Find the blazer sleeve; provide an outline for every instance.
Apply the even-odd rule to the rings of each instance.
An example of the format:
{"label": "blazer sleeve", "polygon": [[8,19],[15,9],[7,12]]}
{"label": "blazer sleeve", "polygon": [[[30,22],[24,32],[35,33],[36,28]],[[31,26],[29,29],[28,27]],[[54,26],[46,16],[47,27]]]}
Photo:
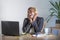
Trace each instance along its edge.
{"label": "blazer sleeve", "polygon": [[37,18],[37,21],[34,21],[32,24],[38,33],[39,32],[41,31],[43,27],[44,20],[41,16],[41,18]]}
{"label": "blazer sleeve", "polygon": [[30,30],[31,24],[31,22],[30,24],[27,18],[25,18],[23,24],[23,28],[22,29],[24,33],[26,33]]}
{"label": "blazer sleeve", "polygon": [[44,22],[44,18],[42,16],[40,20],[39,18],[40,22],[39,20],[40,24],[39,22],[39,26],[40,32],[42,30]]}

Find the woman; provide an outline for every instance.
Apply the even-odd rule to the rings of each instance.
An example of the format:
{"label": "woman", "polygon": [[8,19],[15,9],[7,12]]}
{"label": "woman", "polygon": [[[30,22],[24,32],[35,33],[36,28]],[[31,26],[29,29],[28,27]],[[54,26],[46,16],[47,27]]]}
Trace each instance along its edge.
{"label": "woman", "polygon": [[43,24],[44,20],[42,17],[38,17],[37,11],[36,8],[33,7],[29,7],[28,9],[28,13],[27,18],[24,19],[23,26],[23,32],[26,33],[30,33],[31,28],[34,28],[34,32],[37,33],[37,32],[41,32],[43,28]]}

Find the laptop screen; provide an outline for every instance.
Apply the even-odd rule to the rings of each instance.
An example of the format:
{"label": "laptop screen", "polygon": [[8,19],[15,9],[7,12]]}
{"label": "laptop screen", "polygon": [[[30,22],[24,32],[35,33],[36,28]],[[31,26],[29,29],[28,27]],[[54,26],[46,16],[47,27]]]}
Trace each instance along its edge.
{"label": "laptop screen", "polygon": [[2,34],[6,35],[17,36],[19,35],[19,22],[15,21],[3,21],[1,22],[2,30]]}

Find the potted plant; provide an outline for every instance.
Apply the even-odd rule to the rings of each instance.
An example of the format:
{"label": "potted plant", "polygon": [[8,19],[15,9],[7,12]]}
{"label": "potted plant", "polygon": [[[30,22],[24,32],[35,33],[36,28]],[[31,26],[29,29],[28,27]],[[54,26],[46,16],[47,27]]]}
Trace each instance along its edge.
{"label": "potted plant", "polygon": [[54,2],[50,1],[49,0],[50,4],[54,7],[50,8],[50,10],[49,10],[51,14],[47,17],[49,18],[46,18],[47,22],[54,16],[56,16],[58,18],[56,22],[56,23],[59,22],[60,24],[60,1],[56,2],[57,1]]}
{"label": "potted plant", "polygon": [[47,22],[54,16],[58,17],[57,18],[56,23],[59,27],[60,25],[60,1],[56,2],[58,1],[52,2],[54,1],[49,1],[52,6],[53,7],[49,9],[51,10],[49,10],[51,14],[48,16],[47,21]]}
{"label": "potted plant", "polygon": [[50,4],[54,7],[50,8],[50,11],[52,11],[51,14],[52,16],[56,16],[58,19],[56,22],[60,21],[60,1],[56,2],[57,1],[54,2],[50,1]]}
{"label": "potted plant", "polygon": [[52,2],[54,1],[49,1],[52,6],[53,7],[49,9],[51,10],[49,10],[51,14],[45,19],[47,23],[48,23],[50,19],[54,16],[58,17],[57,18],[56,23],[56,27],[60,28],[60,1],[56,2],[58,1]]}

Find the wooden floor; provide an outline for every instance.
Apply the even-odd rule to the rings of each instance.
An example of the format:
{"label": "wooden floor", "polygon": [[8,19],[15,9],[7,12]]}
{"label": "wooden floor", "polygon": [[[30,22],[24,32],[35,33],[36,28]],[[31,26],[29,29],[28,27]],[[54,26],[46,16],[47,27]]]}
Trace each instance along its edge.
{"label": "wooden floor", "polygon": [[0,36],[0,40],[55,40],[60,40],[60,39],[59,39],[60,37],[58,39],[58,37],[54,35],[49,35],[41,37],[36,38],[38,37],[33,37],[30,35],[25,35],[21,36]]}

